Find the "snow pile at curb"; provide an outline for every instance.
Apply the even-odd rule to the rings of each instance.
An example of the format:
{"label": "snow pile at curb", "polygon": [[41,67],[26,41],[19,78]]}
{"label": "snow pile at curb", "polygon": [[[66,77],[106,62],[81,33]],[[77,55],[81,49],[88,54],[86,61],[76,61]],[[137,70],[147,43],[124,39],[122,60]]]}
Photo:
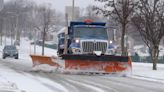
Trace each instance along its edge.
{"label": "snow pile at curb", "polygon": [[16,92],[21,92],[17,87],[17,85],[16,84],[6,80],[0,76],[0,92],[11,92],[9,91]]}
{"label": "snow pile at curb", "polygon": [[49,64],[41,64],[43,65],[38,65],[34,67],[33,67],[31,71],[36,72],[55,72],[59,69],[57,67],[48,65]]}

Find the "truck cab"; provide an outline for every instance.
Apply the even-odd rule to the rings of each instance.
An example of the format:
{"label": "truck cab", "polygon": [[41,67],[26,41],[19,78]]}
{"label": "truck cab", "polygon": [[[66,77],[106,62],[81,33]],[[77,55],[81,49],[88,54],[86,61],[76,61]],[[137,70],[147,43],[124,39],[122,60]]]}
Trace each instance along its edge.
{"label": "truck cab", "polygon": [[95,22],[89,21],[86,21],[82,22],[71,22],[69,27],[68,28],[68,37],[69,37],[67,41],[67,46],[68,54],[100,54],[98,55],[104,54],[108,54],[109,50],[111,46],[108,40],[108,34],[106,28],[106,23],[102,22]]}

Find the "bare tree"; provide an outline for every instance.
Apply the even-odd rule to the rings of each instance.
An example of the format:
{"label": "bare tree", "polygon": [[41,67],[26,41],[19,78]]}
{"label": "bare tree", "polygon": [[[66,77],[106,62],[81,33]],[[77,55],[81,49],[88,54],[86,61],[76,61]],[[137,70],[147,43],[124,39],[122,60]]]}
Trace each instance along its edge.
{"label": "bare tree", "polygon": [[95,20],[95,21],[99,19],[99,17],[97,16],[95,11],[93,11],[94,6],[90,5],[88,6],[87,6],[85,10],[86,12],[86,14],[85,14],[88,19],[90,19]]}
{"label": "bare tree", "polygon": [[[27,24],[28,20],[29,20],[27,16],[29,15],[27,14],[31,12],[29,12],[31,9],[31,5],[34,4],[30,1],[24,0],[14,0],[10,1],[6,3],[5,3],[3,11],[2,9],[3,15],[4,24],[3,22],[4,27],[5,26],[13,26],[13,28],[11,29],[13,33],[11,34],[14,34],[14,38],[13,39],[20,41],[20,38],[21,32],[27,30]],[[6,21],[13,21],[9,23],[7,22],[5,22]],[[10,32],[6,32],[4,33],[8,33]],[[12,20],[9,19],[13,18],[12,19]],[[7,30],[8,29],[4,30],[7,31]],[[11,24],[12,23],[14,24]]]}
{"label": "bare tree", "polygon": [[136,5],[137,5],[137,2],[134,0],[94,0],[100,2],[101,2],[103,6],[104,7],[99,6],[98,8],[96,5],[94,9],[97,11],[97,14],[102,14],[106,17],[111,17],[116,20],[119,24],[121,24],[122,33],[121,38],[121,47],[122,55],[127,55],[127,49],[125,47],[125,36],[127,29],[127,25],[130,21],[132,15]]}
{"label": "bare tree", "polygon": [[153,63],[153,70],[157,70],[157,65],[159,53],[159,45],[161,40],[164,35],[164,1],[160,0],[139,0],[139,5],[135,15],[133,19],[132,20],[134,24],[140,33],[141,36],[146,45],[148,46],[151,57],[151,59]]}
{"label": "bare tree", "polygon": [[[26,19],[26,26],[29,33],[30,38],[35,40],[36,42],[36,39],[41,39],[43,40],[42,47],[42,55],[44,55],[44,47],[45,41],[47,37],[48,33],[50,33],[50,31],[55,31],[61,26],[63,22],[62,18],[62,14],[57,12],[56,11],[55,9],[51,9],[49,6],[45,5],[39,5],[37,6],[36,4],[32,4],[28,9],[27,15],[25,21]],[[36,49],[34,49],[34,53],[35,51]],[[35,46],[33,47],[35,48]]]}
{"label": "bare tree", "polygon": [[76,20],[83,21],[86,19],[90,19],[94,21],[99,21],[103,19],[101,18],[102,16],[101,17],[97,15],[96,16],[96,11],[94,11],[94,6],[93,5],[89,5],[85,8],[80,9],[80,11],[79,18]]}
{"label": "bare tree", "polygon": [[40,20],[40,23],[39,21],[40,25],[39,24],[37,28],[40,30],[41,30],[42,36],[42,55],[44,55],[44,48],[46,37],[47,32],[50,30],[51,27],[52,29],[53,23],[52,24],[53,19],[52,21],[53,15],[53,13],[51,9],[49,8],[51,7],[45,6],[41,6],[43,7],[39,7],[40,18],[39,16]]}

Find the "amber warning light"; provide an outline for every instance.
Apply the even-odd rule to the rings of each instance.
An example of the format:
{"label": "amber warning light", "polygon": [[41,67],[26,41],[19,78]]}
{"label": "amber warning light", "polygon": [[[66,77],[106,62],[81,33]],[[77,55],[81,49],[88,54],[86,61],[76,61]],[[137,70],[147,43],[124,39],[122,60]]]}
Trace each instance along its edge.
{"label": "amber warning light", "polygon": [[93,22],[94,21],[90,19],[87,19],[83,21],[88,24]]}

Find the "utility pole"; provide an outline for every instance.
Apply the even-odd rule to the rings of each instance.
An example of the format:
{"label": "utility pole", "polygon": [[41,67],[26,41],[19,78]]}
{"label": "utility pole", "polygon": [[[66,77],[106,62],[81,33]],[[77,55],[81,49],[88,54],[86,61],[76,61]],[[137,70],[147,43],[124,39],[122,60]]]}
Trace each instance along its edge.
{"label": "utility pole", "polygon": [[66,28],[65,33],[65,37],[64,42],[65,40],[64,44],[65,48],[64,46],[64,54],[68,54],[67,53],[68,48],[67,50],[68,40],[68,14],[66,12],[65,17],[66,24],[65,22]]}
{"label": "utility pole", "polygon": [[0,14],[0,45],[2,45],[2,41],[3,31],[2,33],[3,29],[3,21],[4,23],[1,11]]}
{"label": "utility pole", "polygon": [[74,12],[75,6],[75,2],[76,1],[72,0],[72,22],[74,19]]}
{"label": "utility pole", "polygon": [[34,41],[34,54],[36,54],[36,44],[37,34],[38,34],[36,29],[34,29],[35,34]]}
{"label": "utility pole", "polygon": [[[3,20],[1,15],[0,22],[1,22],[0,25],[1,25],[0,34],[1,38],[0,39],[1,42],[0,43],[2,46],[2,33],[3,27],[2,29],[3,24]],[[1,14],[1,9],[2,11],[4,4],[3,6],[4,2],[3,0],[0,0],[0,12]]]}

